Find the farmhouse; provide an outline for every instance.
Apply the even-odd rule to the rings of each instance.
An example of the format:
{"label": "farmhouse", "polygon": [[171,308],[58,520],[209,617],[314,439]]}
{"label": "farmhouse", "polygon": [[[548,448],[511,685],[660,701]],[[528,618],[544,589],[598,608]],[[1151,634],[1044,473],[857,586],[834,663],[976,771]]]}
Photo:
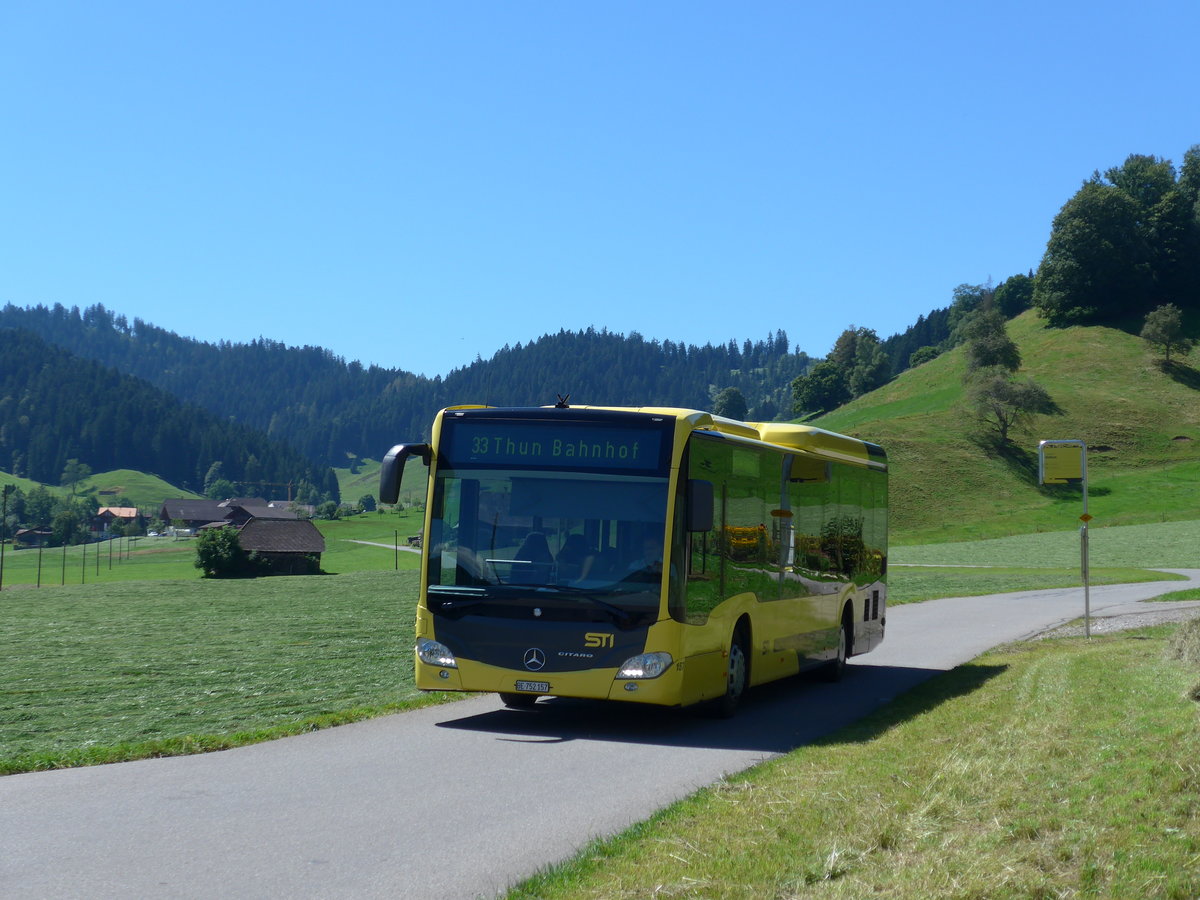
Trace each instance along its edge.
{"label": "farmhouse", "polygon": [[272,574],[291,575],[320,573],[320,557],[325,549],[325,539],[310,520],[293,519],[278,519],[252,518],[239,527],[238,540],[243,550],[255,553],[267,564]]}
{"label": "farmhouse", "polygon": [[165,522],[172,523],[178,528],[196,530],[210,524],[231,524],[239,528],[252,519],[297,520],[298,516],[296,512],[277,502],[273,503],[261,498],[233,498],[224,501],[179,499],[170,499],[163,502],[159,516]]}
{"label": "farmhouse", "polygon": [[113,523],[119,522],[123,525],[142,525],[142,519],[136,507],[118,507],[107,506],[99,508],[94,520],[93,530],[106,533],[111,531]]}
{"label": "farmhouse", "polygon": [[224,522],[226,511],[217,500],[169,499],[164,501],[160,510],[159,517],[162,521],[174,525],[175,527],[194,530],[214,522]]}

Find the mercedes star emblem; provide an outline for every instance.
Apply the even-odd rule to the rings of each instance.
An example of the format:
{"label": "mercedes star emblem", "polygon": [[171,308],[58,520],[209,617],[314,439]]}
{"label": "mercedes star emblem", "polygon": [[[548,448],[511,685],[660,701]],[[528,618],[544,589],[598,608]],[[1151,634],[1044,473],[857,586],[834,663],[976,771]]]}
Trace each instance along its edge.
{"label": "mercedes star emblem", "polygon": [[527,669],[533,671],[538,671],[544,667],[546,660],[544,652],[537,648],[531,648],[524,653],[524,664]]}

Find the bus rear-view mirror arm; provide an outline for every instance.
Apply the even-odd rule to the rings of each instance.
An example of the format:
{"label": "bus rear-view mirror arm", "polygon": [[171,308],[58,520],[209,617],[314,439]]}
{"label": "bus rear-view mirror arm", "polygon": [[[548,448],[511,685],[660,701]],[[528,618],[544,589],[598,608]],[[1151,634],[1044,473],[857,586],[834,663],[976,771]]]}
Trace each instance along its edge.
{"label": "bus rear-view mirror arm", "polygon": [[410,444],[399,444],[392,447],[383,458],[380,473],[379,503],[394,504],[398,501],[399,491],[405,464],[409,456],[418,456],[426,467],[430,466],[431,456],[431,446],[426,443],[412,443]]}

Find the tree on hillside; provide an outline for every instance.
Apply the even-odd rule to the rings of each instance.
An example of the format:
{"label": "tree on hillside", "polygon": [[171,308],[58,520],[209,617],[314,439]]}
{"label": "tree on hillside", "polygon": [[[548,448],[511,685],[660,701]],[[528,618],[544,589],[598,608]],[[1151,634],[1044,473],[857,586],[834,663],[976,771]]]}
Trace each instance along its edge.
{"label": "tree on hillside", "polygon": [[714,414],[741,421],[746,419],[748,410],[747,403],[741,391],[735,387],[728,387],[718,392],[713,401],[712,410]]}
{"label": "tree on hillside", "polygon": [[861,329],[855,350],[854,364],[849,373],[848,386],[852,396],[857,397],[883,386],[890,378],[890,362],[874,331],[869,329]]}
{"label": "tree on hillside", "polygon": [[62,507],[55,513],[51,523],[51,543],[57,546],[78,543],[86,533],[86,524],[77,508],[68,505]]}
{"label": "tree on hillside", "polygon": [[1051,235],[1034,282],[1033,303],[1053,326],[1124,321],[1131,315],[1139,315],[1172,298],[1200,298],[1200,223],[1196,208],[1200,163],[1194,146],[1185,157],[1185,172],[1177,181],[1173,163],[1151,156],[1131,154],[1121,166],[1095,173],[1061,209],[1053,221]]}
{"label": "tree on hillside", "polygon": [[1031,272],[1029,275],[1018,274],[1010,277],[1000,284],[996,289],[993,296],[993,302],[995,306],[1005,319],[1011,319],[1032,307],[1033,303],[1034,279]]}
{"label": "tree on hillside", "polygon": [[91,476],[92,472],[90,466],[73,458],[68,460],[61,476],[61,484],[70,488],[71,495],[74,496],[77,485]]}
{"label": "tree on hillside", "polygon": [[960,327],[959,333],[963,340],[968,374],[983,369],[998,369],[1013,373],[1021,367],[1021,357],[1019,349],[1008,334],[1004,318],[994,306],[990,305],[973,313]]}
{"label": "tree on hillside", "polygon": [[1142,307],[1149,291],[1148,248],[1138,225],[1140,218],[1137,204],[1115,186],[1092,181],[1085,184],[1053,220],[1051,236],[1036,276],[1034,302],[1052,326],[1062,326],[1107,320],[1125,309]]}
{"label": "tree on hillside", "polygon": [[1150,347],[1161,352],[1166,365],[1170,365],[1172,350],[1176,351],[1182,355],[1189,353],[1196,342],[1184,332],[1181,310],[1173,304],[1165,304],[1150,312],[1147,316],[1140,335]]}
{"label": "tree on hillside", "polygon": [[961,284],[954,288],[952,301],[948,315],[947,323],[950,330],[950,345],[955,346],[963,341],[961,330],[965,322],[973,316],[977,310],[991,306],[994,295],[994,290],[989,282],[988,284]]}
{"label": "tree on hillside", "polygon": [[[219,480],[225,478],[224,471],[224,465],[222,461],[218,460],[211,463],[205,475],[203,483],[203,493],[207,496],[211,497],[210,490],[213,484]],[[226,497],[232,495],[226,494]]]}
{"label": "tree on hillside", "polygon": [[237,489],[235,485],[227,479],[221,478],[217,478],[208,485],[204,493],[207,498],[213,500],[227,500],[237,495]]}
{"label": "tree on hillside", "polygon": [[907,363],[909,368],[914,368],[932,360],[941,355],[941,351],[937,348],[932,346],[923,346],[912,352]]}
{"label": "tree on hillside", "polygon": [[991,370],[969,382],[967,390],[968,401],[986,435],[1000,444],[1009,444],[1009,435],[1012,427],[1027,425],[1036,414],[1054,414],[1061,411],[1045,389],[1035,382],[1032,378],[1016,379],[1003,370]]}
{"label": "tree on hillside", "polygon": [[23,522],[33,527],[46,526],[52,521],[58,501],[43,485],[39,484],[30,490],[25,499]]}
{"label": "tree on hillside", "polygon": [[836,408],[852,399],[849,390],[843,370],[838,364],[829,359],[816,364],[809,371],[807,375],[799,376],[792,383],[794,402],[794,411],[797,415],[825,412]]}
{"label": "tree on hillside", "polygon": [[902,333],[893,335],[882,341],[881,345],[889,357],[891,364],[891,375],[895,376],[911,366],[912,355],[921,348],[927,347],[934,348],[939,352],[946,348],[942,345],[951,336],[948,324],[949,308],[932,310],[928,315],[919,315],[917,321]]}

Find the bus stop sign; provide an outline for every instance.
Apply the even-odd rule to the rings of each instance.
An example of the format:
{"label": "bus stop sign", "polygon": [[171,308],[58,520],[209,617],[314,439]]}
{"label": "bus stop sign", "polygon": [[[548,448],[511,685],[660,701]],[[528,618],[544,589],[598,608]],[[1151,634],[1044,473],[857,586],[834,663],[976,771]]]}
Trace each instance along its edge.
{"label": "bus stop sign", "polygon": [[1083,442],[1069,441],[1042,441],[1039,445],[1039,481],[1043,484],[1082,484],[1084,476],[1084,460],[1085,446]]}

